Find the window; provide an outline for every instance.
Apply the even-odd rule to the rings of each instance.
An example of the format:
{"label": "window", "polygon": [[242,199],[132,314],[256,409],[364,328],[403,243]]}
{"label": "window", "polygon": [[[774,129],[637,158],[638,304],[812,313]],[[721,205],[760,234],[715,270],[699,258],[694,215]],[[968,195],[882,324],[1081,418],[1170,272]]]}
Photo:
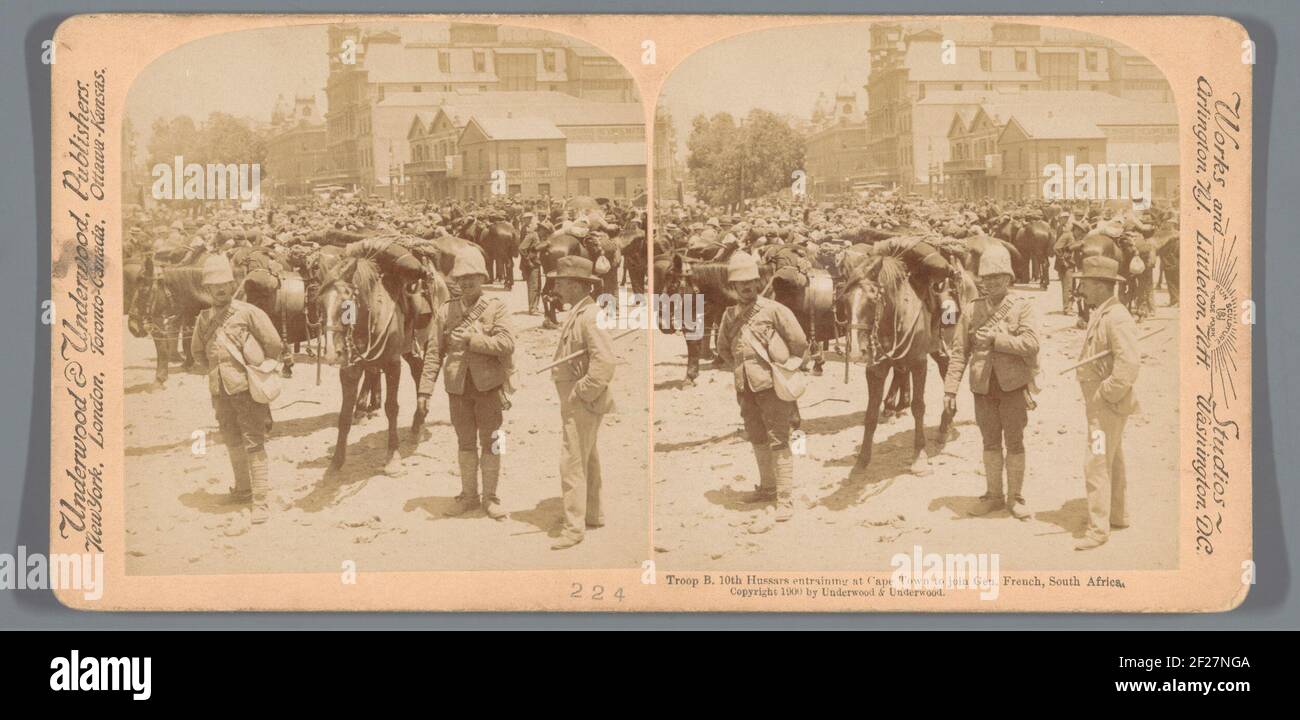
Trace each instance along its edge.
{"label": "window", "polygon": [[483,72],[486,67],[486,55],[485,51],[475,50],[473,54],[474,70],[476,72]]}
{"label": "window", "polygon": [[1095,51],[1089,50],[1085,52],[1085,62],[1087,70],[1092,71],[1096,71],[1098,68],[1098,53]]}
{"label": "window", "polygon": [[537,167],[540,169],[549,169],[549,149],[545,147],[537,148]]}
{"label": "window", "polygon": [[992,55],[991,50],[981,49],[980,51],[980,69],[986,72],[991,71],[992,61]]}
{"label": "window", "polygon": [[555,52],[551,50],[544,50],[542,53],[543,64],[544,68],[547,72],[554,72],[556,68],[556,63]]}
{"label": "window", "polygon": [[445,73],[451,73],[451,56],[449,51],[442,50],[438,54],[438,64],[440,72]]}
{"label": "window", "polygon": [[487,169],[487,165],[485,149],[481,148],[478,151],[478,156],[477,165],[480,171],[483,171]]}
{"label": "window", "polygon": [[580,178],[578,184],[578,195],[591,195],[590,184],[590,178]]}
{"label": "window", "polygon": [[1027,51],[1017,50],[1015,53],[1015,66],[1017,71],[1023,71],[1027,70]]}
{"label": "window", "polygon": [[507,168],[513,170],[518,170],[520,167],[520,148],[516,146],[510,146],[507,151]]}
{"label": "window", "polygon": [[615,197],[625,197],[627,193],[626,178],[622,177],[615,178],[614,193]]}
{"label": "window", "polygon": [[538,193],[543,196],[550,196],[550,187],[549,183],[542,183],[538,185]]}
{"label": "window", "polygon": [[953,86],[953,90],[955,91],[959,91],[963,90],[963,84],[959,83],[955,83]]}
{"label": "window", "polygon": [[518,196],[522,194],[522,186],[518,184],[512,184],[508,186],[508,194],[511,196]]}
{"label": "window", "polygon": [[379,85],[378,90],[378,100],[380,101],[384,100],[385,96],[385,89],[383,85]]}
{"label": "window", "polygon": [[420,85],[414,85],[412,89],[413,92],[417,93],[422,92],[422,86]]}
{"label": "window", "polygon": [[1081,146],[1076,149],[1076,162],[1082,164],[1089,163],[1089,148],[1086,146]]}
{"label": "window", "polygon": [[1049,159],[1049,163],[1062,164],[1061,150],[1061,146],[1049,146],[1048,151]]}
{"label": "window", "polygon": [[918,83],[918,100],[924,100],[926,96],[926,88],[924,83]]}

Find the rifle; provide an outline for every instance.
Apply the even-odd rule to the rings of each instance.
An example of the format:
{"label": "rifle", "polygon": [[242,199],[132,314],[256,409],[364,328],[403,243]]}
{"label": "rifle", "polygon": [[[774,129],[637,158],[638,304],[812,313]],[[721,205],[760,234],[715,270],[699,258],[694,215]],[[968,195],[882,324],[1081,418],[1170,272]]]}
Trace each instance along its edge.
{"label": "rifle", "polygon": [[[557,359],[533,371],[532,374],[538,374],[571,360],[585,355],[587,351],[585,350],[579,350]],[[611,338],[611,341],[615,341],[641,330],[641,328],[632,328]]]}
{"label": "rifle", "polygon": [[[1107,357],[1112,354],[1113,350],[1106,350],[1085,358],[1077,363],[1062,370],[1057,374],[1063,374],[1103,358]],[[1139,338],[1138,342],[1148,339],[1164,331],[1165,327],[1161,327]]]}

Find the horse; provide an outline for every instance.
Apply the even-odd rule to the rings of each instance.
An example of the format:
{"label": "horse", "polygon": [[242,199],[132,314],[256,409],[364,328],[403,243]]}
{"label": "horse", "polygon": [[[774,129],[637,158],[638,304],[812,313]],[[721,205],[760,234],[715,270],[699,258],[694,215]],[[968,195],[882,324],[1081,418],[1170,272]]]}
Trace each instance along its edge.
{"label": "horse", "polygon": [[232,268],[244,300],[263,310],[275,326],[286,349],[283,359],[282,375],[287,378],[292,376],[293,354],[301,343],[313,339],[313,324],[308,317],[308,304],[306,280],[299,272],[290,268],[290,254],[286,251],[277,252],[278,258],[264,248],[242,247],[231,253]]}
{"label": "horse", "polygon": [[994,235],[1011,243],[1019,252],[1019,259],[1013,256],[1013,266],[1017,282],[1038,282],[1042,289],[1047,289],[1050,280],[1049,260],[1056,237],[1048,223],[1037,218],[1023,223],[1008,215],[1003,218]]}
{"label": "horse", "polygon": [[170,357],[184,357],[182,368],[188,370],[194,363],[189,337],[200,312],[211,306],[211,299],[203,288],[201,267],[189,266],[161,268],[153,256],[146,256],[128,312],[128,330],[136,337],[152,336],[156,352],[156,380],[161,384],[168,378]]}
{"label": "horse", "polygon": [[560,303],[549,274],[556,269],[560,258],[572,255],[580,256],[596,264],[600,257],[604,257],[609,266],[604,273],[595,272],[601,281],[600,286],[605,293],[616,297],[618,288],[618,270],[621,258],[620,239],[606,236],[599,239],[580,239],[562,231],[557,231],[544,240],[541,255],[541,262],[545,280],[541,292],[544,310],[544,327],[554,327],[558,325],[557,312]]}
{"label": "horse", "polygon": [[512,289],[514,280],[514,258],[518,253],[520,236],[513,224],[506,220],[482,220],[472,217],[460,225],[456,234],[466,237],[478,244],[483,250],[489,277],[488,282],[501,282],[507,290]]}
{"label": "horse", "polygon": [[[715,260],[695,262],[689,258],[685,249],[676,249],[656,257],[653,268],[655,292],[677,298],[694,297],[692,308],[696,313],[689,326],[683,320],[683,327],[666,327],[660,322],[660,330],[665,333],[682,332],[686,337],[687,356],[686,385],[693,385],[699,374],[700,360],[712,357],[711,342],[725,309],[738,301],[727,280],[727,262]],[[767,285],[772,281],[773,271],[770,265],[764,263],[759,265],[760,279]],[[701,333],[694,340],[690,336],[690,331]]]}
{"label": "horse", "polygon": [[[402,359],[406,360],[414,380],[418,383],[423,367],[423,360],[417,351],[427,337],[429,325],[418,331],[404,309],[402,280],[397,273],[383,273],[376,259],[359,254],[343,257],[319,290],[325,334],[336,351],[334,357],[339,366],[342,399],[338,423],[338,435],[330,469],[339,470],[346,461],[347,443],[362,378],[369,371],[382,372],[387,392],[384,408],[388,424],[388,457],[384,467],[385,474],[394,475],[400,472],[398,417],[398,391],[400,386]],[[412,435],[419,432],[419,424],[412,422]]]}
{"label": "horse", "polygon": [[621,256],[624,261],[625,272],[628,277],[633,292],[640,294],[647,292],[648,274],[647,241],[646,232],[638,228],[634,228],[632,234],[622,236]]}
{"label": "horse", "polygon": [[940,338],[932,334],[930,313],[920,294],[909,280],[907,268],[900,255],[887,250],[870,256],[858,275],[850,279],[843,291],[849,308],[851,334],[857,334],[853,346],[865,340],[867,369],[868,397],[863,426],[863,439],[852,473],[863,473],[870,464],[875,433],[885,395],[885,382],[891,369],[898,378],[902,374],[915,391],[909,399],[914,422],[914,453],[911,465],[912,473],[923,474],[928,471],[928,459],[925,455],[926,441],[924,429],[924,391],[928,368],[928,356],[934,356],[942,374],[946,374],[947,358],[938,354]]}

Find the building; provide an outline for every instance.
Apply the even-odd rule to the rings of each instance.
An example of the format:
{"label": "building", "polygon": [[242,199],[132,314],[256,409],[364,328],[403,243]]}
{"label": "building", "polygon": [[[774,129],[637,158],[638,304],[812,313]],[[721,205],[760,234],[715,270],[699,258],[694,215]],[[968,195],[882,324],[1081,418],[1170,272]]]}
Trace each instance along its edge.
{"label": "building", "polygon": [[[463,156],[461,140],[471,118],[517,118],[525,116],[549,121],[562,133],[566,141],[557,158],[557,167],[580,169],[574,174],[565,174],[575,182],[545,183],[554,195],[578,194],[581,187],[588,187],[600,197],[631,198],[646,186],[644,111],[639,103],[596,102],[561,93],[520,91],[514,92],[458,93],[394,96],[381,103],[381,115],[390,101],[401,104],[401,116],[408,118],[403,142],[393,144],[395,157],[402,158],[408,197],[424,200],[465,199],[465,173],[469,159]],[[437,101],[438,105],[404,105],[408,98]]]}
{"label": "building", "polygon": [[324,124],[318,116],[314,94],[297,94],[291,106],[281,96],[272,114],[271,127],[268,134],[264,167],[264,182],[268,187],[267,195],[278,199],[306,195],[311,192],[313,178],[327,166],[326,132]]}
{"label": "building", "polygon": [[643,140],[639,142],[611,143],[601,142],[568,142],[566,147],[567,191],[570,196],[604,197],[614,199],[631,200],[645,190],[646,164],[646,148]]}
{"label": "building", "polygon": [[683,198],[683,189],[678,172],[676,150],[677,141],[676,132],[671,115],[662,104],[656,110],[654,122],[654,155],[653,164],[655,196],[662,201],[675,201],[680,202]]}
{"label": "building", "polygon": [[406,139],[413,113],[439,105],[438,94],[551,92],[589,101],[639,103],[634,80],[617,62],[574,40],[537,30],[480,24],[454,23],[423,28],[427,35],[406,38],[396,29],[364,29],[357,25],[333,25],[329,29],[326,129],[327,167],[315,180],[317,184],[336,184],[390,197],[403,183],[402,164],[410,161]]}
{"label": "building", "polygon": [[870,72],[868,83],[869,180],[911,191],[940,193],[943,169],[948,157],[948,137],[953,113],[972,111],[987,96],[1035,92],[1090,91],[1138,101],[1159,100],[1172,90],[1156,68],[1139,55],[1104,38],[1067,29],[1007,23],[984,24],[949,22],[927,25],[887,23],[872,25],[870,45]]}
{"label": "building", "polygon": [[1176,107],[1170,103],[1154,103],[1120,98],[1108,93],[1084,91],[1040,92],[1007,95],[955,113],[948,134],[950,159],[944,163],[944,195],[960,199],[991,197],[1010,200],[1042,197],[1047,165],[1079,167],[1099,163],[1152,166],[1152,195],[1168,198],[1177,193],[1178,144]]}
{"label": "building", "polygon": [[851,191],[854,182],[866,176],[869,153],[866,119],[860,111],[857,95],[850,87],[843,86],[831,97],[820,94],[812,116],[812,127],[805,139],[805,171],[807,175],[807,191],[814,199],[822,199]]}
{"label": "building", "polygon": [[458,141],[464,169],[458,184],[461,200],[483,200],[503,193],[513,197],[546,197],[560,194],[566,179],[566,137],[550,120],[537,117],[485,117],[471,116]]}

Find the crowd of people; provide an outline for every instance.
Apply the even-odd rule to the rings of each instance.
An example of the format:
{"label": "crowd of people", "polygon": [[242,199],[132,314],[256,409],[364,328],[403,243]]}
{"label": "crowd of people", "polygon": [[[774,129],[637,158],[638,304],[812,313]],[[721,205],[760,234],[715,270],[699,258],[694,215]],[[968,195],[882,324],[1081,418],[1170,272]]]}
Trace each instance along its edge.
{"label": "crowd of people", "polygon": [[[313,197],[249,208],[233,204],[165,203],[149,208],[131,207],[125,217],[125,308],[136,337],[152,337],[157,355],[157,390],[165,390],[172,361],[207,375],[209,396],[234,475],[228,501],[247,508],[241,533],[267,521],[269,488],[277,481],[267,442],[273,431],[272,404],[278,395],[281,377],[291,377],[295,348],[338,363],[343,392],[335,467],[341,462],[354,408],[347,402],[360,380],[359,411],[369,390],[373,410],[384,392],[371,366],[383,351],[381,338],[394,337],[418,379],[414,426],[419,431],[441,378],[454,431],[461,490],[448,514],[504,519],[500,435],[518,375],[514,368],[514,329],[502,298],[483,292],[489,281],[512,287],[518,269],[528,286],[528,313],[547,305],[548,324],[559,329],[550,369],[560,409],[561,491],[564,509],[556,550],[582,543],[586,531],[604,525],[597,439],[602,417],[610,411],[615,363],[609,335],[597,320],[593,295],[620,271],[634,271],[621,252],[641,228],[639,208],[604,199],[407,203],[370,197]],[[396,385],[391,377],[386,402],[391,438],[396,441]],[[570,308],[562,325],[549,323],[560,308]]]}
{"label": "crowd of people", "polygon": [[[1178,303],[1178,207],[1162,203],[1139,207],[1131,203],[1020,201],[956,201],[895,194],[885,197],[816,203],[787,197],[751,201],[736,209],[679,203],[656,211],[656,282],[675,291],[699,293],[727,305],[721,315],[707,313],[703,349],[688,340],[688,387],[698,370],[693,361],[708,354],[708,335],[716,333],[717,365],[732,367],[740,418],[756,459],[759,483],[747,502],[775,504],[777,523],[795,514],[791,432],[799,426],[800,369],[818,358],[816,342],[841,342],[845,358],[860,358],[879,388],[892,370],[897,384],[908,357],[931,355],[938,362],[944,389],[942,443],[966,374],[983,446],[982,469],[988,486],[970,514],[984,516],[1004,508],[1012,519],[1030,518],[1024,436],[1037,387],[1040,328],[1031,303],[1016,283],[1047,287],[1054,269],[1061,286],[1061,313],[1078,315],[1078,327],[1084,331],[1074,370],[1083,400],[1087,531],[1075,548],[1086,551],[1106,543],[1111,530],[1128,526],[1123,436],[1126,419],[1139,408],[1134,387],[1139,373],[1138,323],[1155,312],[1155,287],[1166,284],[1170,306]],[[869,460],[877,391],[872,391],[857,471]],[[922,418],[917,417],[918,455],[924,447]],[[908,309],[904,289],[912,288],[918,301]],[[917,354],[912,344],[934,342]],[[912,411],[923,413],[923,398]]]}

